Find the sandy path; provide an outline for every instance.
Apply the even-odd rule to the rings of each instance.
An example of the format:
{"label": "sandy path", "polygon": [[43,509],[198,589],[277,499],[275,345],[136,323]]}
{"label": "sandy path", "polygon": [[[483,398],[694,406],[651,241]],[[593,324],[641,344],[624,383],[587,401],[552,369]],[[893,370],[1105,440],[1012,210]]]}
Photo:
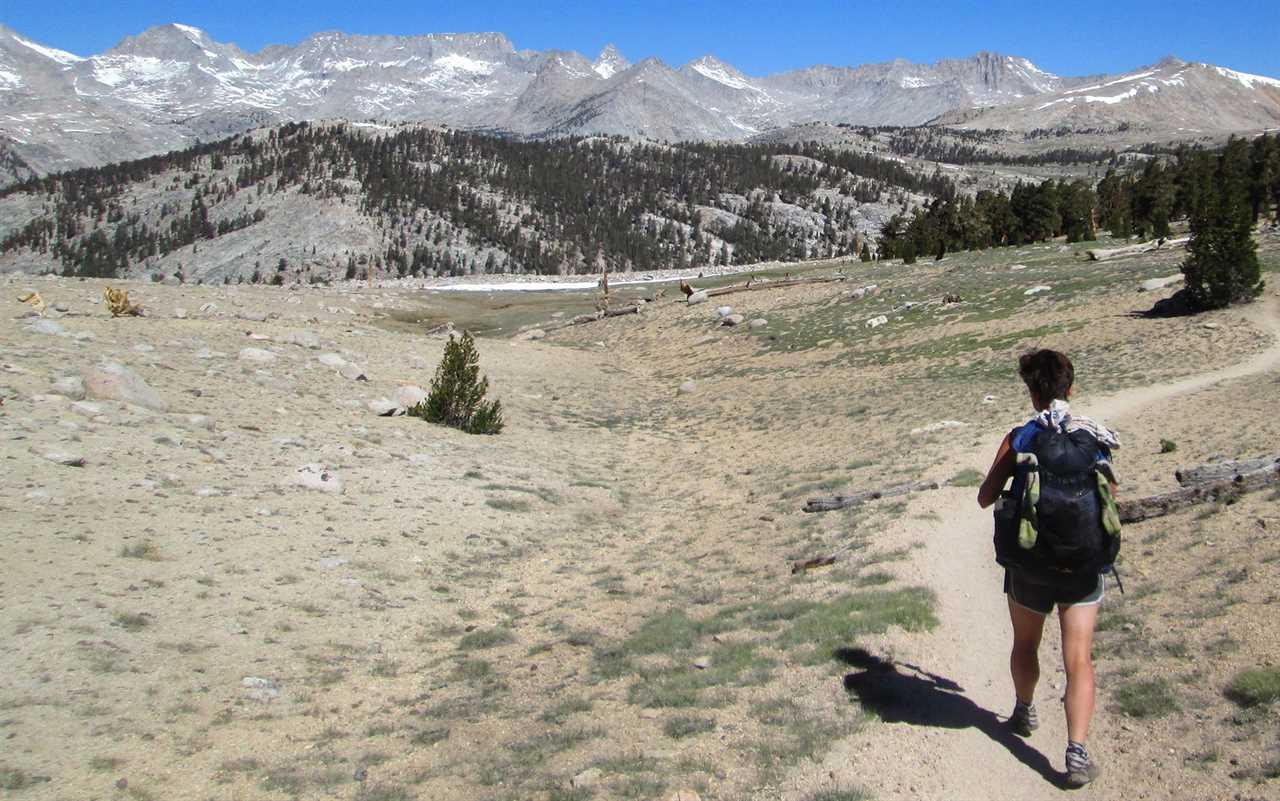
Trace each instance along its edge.
{"label": "sandy path", "polygon": [[[1041,652],[1041,678],[1036,694],[1042,725],[1032,738],[1025,741],[1008,733],[1002,724],[1014,701],[1007,667],[1010,633],[1005,598],[999,590],[1002,574],[990,553],[991,516],[974,502],[975,490],[956,488],[928,494],[913,501],[913,510],[936,513],[945,522],[919,528],[927,544],[915,563],[921,581],[938,592],[940,627],[930,635],[904,638],[892,653],[898,665],[897,692],[911,700],[879,712],[884,722],[867,735],[846,742],[832,752],[826,762],[835,775],[869,787],[877,798],[970,799],[1036,799],[1060,797],[1066,730],[1060,703],[1065,684],[1056,619],[1047,622]],[[1115,425],[1157,404],[1231,379],[1280,368],[1280,304],[1270,298],[1243,311],[1246,319],[1273,335],[1269,348],[1241,363],[1174,382],[1129,390],[1083,402],[1090,414]],[[1113,752],[1110,728],[1119,724],[1099,706],[1090,736],[1091,750],[1104,769],[1102,781],[1073,795],[1079,798],[1126,798],[1139,788],[1125,785],[1124,755]],[[995,429],[982,438],[991,444],[962,452],[944,471],[988,463],[1002,432]]]}

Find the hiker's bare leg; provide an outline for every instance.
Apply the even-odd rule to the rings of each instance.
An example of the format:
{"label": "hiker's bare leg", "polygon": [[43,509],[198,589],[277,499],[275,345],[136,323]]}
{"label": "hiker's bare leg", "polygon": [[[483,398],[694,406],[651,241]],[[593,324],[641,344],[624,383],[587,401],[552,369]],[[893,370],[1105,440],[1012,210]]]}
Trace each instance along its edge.
{"label": "hiker's bare leg", "polygon": [[1069,740],[1082,743],[1086,740],[1095,702],[1094,670],[1091,653],[1094,629],[1099,607],[1094,605],[1061,608],[1059,613],[1061,625],[1063,656],[1067,679],[1065,703]]}
{"label": "hiker's bare leg", "polygon": [[1038,655],[1045,617],[1016,603],[1010,598],[1008,604],[1014,635],[1010,659],[1010,668],[1017,698],[1021,702],[1030,704],[1034,699],[1034,691],[1040,675]]}

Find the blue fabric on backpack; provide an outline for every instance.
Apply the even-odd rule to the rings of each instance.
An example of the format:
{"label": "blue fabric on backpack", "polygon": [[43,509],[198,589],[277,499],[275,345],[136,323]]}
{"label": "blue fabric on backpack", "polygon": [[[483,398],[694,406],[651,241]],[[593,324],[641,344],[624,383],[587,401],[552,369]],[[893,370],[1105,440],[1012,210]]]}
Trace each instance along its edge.
{"label": "blue fabric on backpack", "polygon": [[[1037,434],[1044,429],[1038,418],[1034,418],[1023,425],[1010,432],[1010,446],[1015,453],[1023,453],[1028,452],[1032,441]],[[1019,473],[1015,471],[1011,490],[1015,497],[1021,498],[1025,488],[1025,481]],[[1110,461],[1111,454],[1109,449],[1100,444],[1097,459]]]}

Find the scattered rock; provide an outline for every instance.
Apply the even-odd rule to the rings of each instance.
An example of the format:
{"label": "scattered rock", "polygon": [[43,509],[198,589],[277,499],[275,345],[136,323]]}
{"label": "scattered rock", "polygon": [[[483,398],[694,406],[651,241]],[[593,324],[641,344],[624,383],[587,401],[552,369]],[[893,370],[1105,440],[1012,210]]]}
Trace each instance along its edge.
{"label": "scattered rock", "polygon": [[405,414],[405,408],[393,401],[383,398],[370,401],[366,404],[369,409],[379,416],[398,416]]}
{"label": "scattered rock", "polygon": [[358,381],[368,381],[364,369],[352,363],[344,363],[339,369],[339,373],[346,379]]}
{"label": "scattered rock", "polygon": [[701,797],[695,790],[687,789],[680,789],[667,796],[666,801],[701,801]]}
{"label": "scattered rock", "polygon": [[321,344],[320,338],[318,334],[312,331],[306,330],[290,331],[276,338],[276,341],[285,344],[290,344],[309,349],[319,349]]}
{"label": "scattered rock", "polygon": [[1027,269],[1027,266],[1022,264],[1015,264],[1010,266],[1010,271],[1019,271]]}
{"label": "scattered rock", "polygon": [[162,412],[169,410],[167,402],[139,376],[123,364],[112,362],[106,362],[91,369],[83,378],[87,397],[105,400],[115,400]]}
{"label": "scattered rock", "polygon": [[729,316],[733,311],[732,307],[727,305],[721,306],[716,308],[716,313],[718,317],[723,318]]}
{"label": "scattered rock", "polygon": [[35,320],[28,326],[28,330],[34,333],[57,336],[67,336],[66,330],[58,323],[52,320],[40,318]]}
{"label": "scattered rock", "polygon": [[539,328],[535,328],[518,334],[513,338],[519,341],[535,341],[544,339],[546,335],[546,331]]}
{"label": "scattered rock", "polygon": [[71,409],[77,413],[87,417],[93,418],[103,414],[105,410],[101,405],[87,401],[80,401],[72,404]]}
{"label": "scattered rock", "polygon": [[572,788],[591,788],[599,785],[604,775],[602,769],[593,767],[582,771],[574,776],[571,781]]}
{"label": "scattered rock", "polygon": [[277,357],[275,353],[263,349],[251,347],[247,347],[240,351],[239,356],[241,360],[259,363],[269,363],[275,361]]}
{"label": "scattered rock", "polygon": [[54,381],[53,386],[53,392],[75,401],[83,400],[86,393],[84,381],[82,377],[75,375],[62,377]]}
{"label": "scattered rock", "polygon": [[678,390],[678,394],[692,394],[696,389],[696,383],[692,379],[679,385]]}
{"label": "scattered rock", "polygon": [[1163,288],[1183,281],[1184,277],[1181,273],[1160,278],[1155,278],[1144,281],[1140,284],[1139,289],[1144,292],[1157,291]]}
{"label": "scattered rock", "polygon": [[749,327],[753,329],[759,329],[767,326],[769,322],[765,319],[761,318],[757,318],[750,321]]}
{"label": "scattered rock", "polygon": [[699,290],[690,294],[687,298],[687,303],[690,305],[694,305],[704,303],[709,300],[709,296],[706,290]]}
{"label": "scattered rock", "polygon": [[194,414],[190,415],[182,415],[177,418],[177,421],[180,426],[190,429],[198,429],[211,431],[214,427],[214,422],[212,418],[206,415]]}
{"label": "scattered rock", "polygon": [[33,448],[31,452],[47,460],[64,466],[83,467],[86,462],[85,457],[81,454],[64,451],[54,450],[41,450]]}
{"label": "scattered rock", "polygon": [[428,394],[422,387],[415,385],[402,385],[396,389],[393,398],[398,405],[407,410],[416,406],[426,399]]}
{"label": "scattered rock", "polygon": [[703,656],[695,659],[692,663],[693,667],[699,670],[703,670],[708,669],[711,665],[711,657]]}
{"label": "scattered rock", "polygon": [[286,483],[297,486],[332,494],[342,494],[344,490],[343,482],[336,474],[326,469],[323,465],[316,463],[311,463],[299,467]]}
{"label": "scattered rock", "polygon": [[740,314],[730,314],[723,317],[720,321],[720,325],[725,326],[735,326],[741,324],[746,318]]}
{"label": "scattered rock", "polygon": [[1050,291],[1053,287],[1046,285],[1037,285],[1025,291],[1024,294],[1028,296]]}
{"label": "scattered rock", "polygon": [[323,365],[335,369],[339,369],[347,362],[338,353],[324,353],[316,358]]}
{"label": "scattered rock", "polygon": [[209,301],[208,303],[202,304],[199,310],[201,314],[212,314],[216,312],[218,308],[216,304]]}
{"label": "scattered rock", "polygon": [[993,403],[997,400],[997,396],[989,394],[983,397],[982,402],[985,404],[989,404]]}
{"label": "scattered rock", "polygon": [[279,698],[281,694],[281,688],[278,682],[269,678],[249,676],[242,679],[242,684],[247,698],[262,703],[269,703]]}
{"label": "scattered rock", "polygon": [[868,319],[865,324],[867,328],[876,328],[885,324],[887,324],[888,320],[887,316],[883,315],[882,315]]}
{"label": "scattered rock", "polygon": [[174,319],[187,319],[189,312],[184,308],[179,307],[174,309],[173,314]]}
{"label": "scattered rock", "polygon": [[1210,330],[1215,330],[1220,327],[1218,323],[1212,322],[1207,322],[1202,324],[1202,328]]}
{"label": "scattered rock", "polygon": [[255,322],[265,322],[269,316],[266,312],[248,311],[244,312],[240,312],[237,316],[240,319]]}
{"label": "scattered rock", "polygon": [[914,436],[917,435],[935,432],[953,428],[967,427],[968,423],[952,420],[944,420],[911,430],[910,434]]}

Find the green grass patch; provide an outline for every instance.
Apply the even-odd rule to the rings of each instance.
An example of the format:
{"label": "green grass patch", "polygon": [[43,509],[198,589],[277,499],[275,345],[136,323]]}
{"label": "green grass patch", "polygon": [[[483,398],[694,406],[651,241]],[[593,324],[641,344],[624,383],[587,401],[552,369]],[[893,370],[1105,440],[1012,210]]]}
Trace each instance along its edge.
{"label": "green grass patch", "polygon": [[681,739],[712,731],[717,727],[713,719],[699,716],[687,715],[680,715],[666,720],[663,725],[663,730],[666,735],[674,739]]}
{"label": "green grass patch", "polygon": [[954,475],[948,482],[949,486],[964,487],[976,487],[980,485],[985,477],[981,471],[971,468],[965,468]]}
{"label": "green grass patch", "polygon": [[1114,695],[1117,704],[1121,712],[1131,717],[1143,719],[1160,717],[1178,710],[1179,706],[1175,694],[1167,681],[1162,677],[1158,678],[1125,682],[1118,687]]}
{"label": "green grass patch", "polygon": [[460,638],[457,646],[459,650],[482,650],[512,643],[515,639],[513,634],[507,629],[499,628],[479,629],[469,633]]}
{"label": "green grass patch", "polygon": [[1250,707],[1272,703],[1280,699],[1280,668],[1267,667],[1242,670],[1234,676],[1224,691],[1225,696],[1242,707]]}
{"label": "green grass patch", "polygon": [[589,711],[592,706],[592,702],[579,696],[575,696],[563,700],[554,706],[545,710],[539,715],[539,719],[545,722],[561,725],[573,714]]}
{"label": "green grass patch", "polygon": [[827,659],[836,649],[851,645],[862,635],[883,633],[895,625],[909,631],[927,631],[939,625],[935,613],[936,595],[925,587],[908,587],[894,590],[872,589],[844,595],[828,603],[815,605],[812,609],[798,616],[778,634],[776,642],[781,649],[807,648],[808,652],[802,661],[813,663]]}
{"label": "green grass patch", "polygon": [[491,508],[502,511],[521,513],[530,511],[532,507],[528,501],[520,499],[490,498],[485,500],[485,504]]}
{"label": "green grass patch", "polygon": [[630,703],[652,708],[672,708],[719,705],[723,700],[722,695],[705,696],[700,692],[709,688],[727,688],[735,686],[755,686],[768,682],[776,661],[759,653],[757,644],[748,642],[720,644],[712,653],[705,669],[699,669],[689,662],[677,666],[640,671],[638,680],[629,688],[628,699]]}

